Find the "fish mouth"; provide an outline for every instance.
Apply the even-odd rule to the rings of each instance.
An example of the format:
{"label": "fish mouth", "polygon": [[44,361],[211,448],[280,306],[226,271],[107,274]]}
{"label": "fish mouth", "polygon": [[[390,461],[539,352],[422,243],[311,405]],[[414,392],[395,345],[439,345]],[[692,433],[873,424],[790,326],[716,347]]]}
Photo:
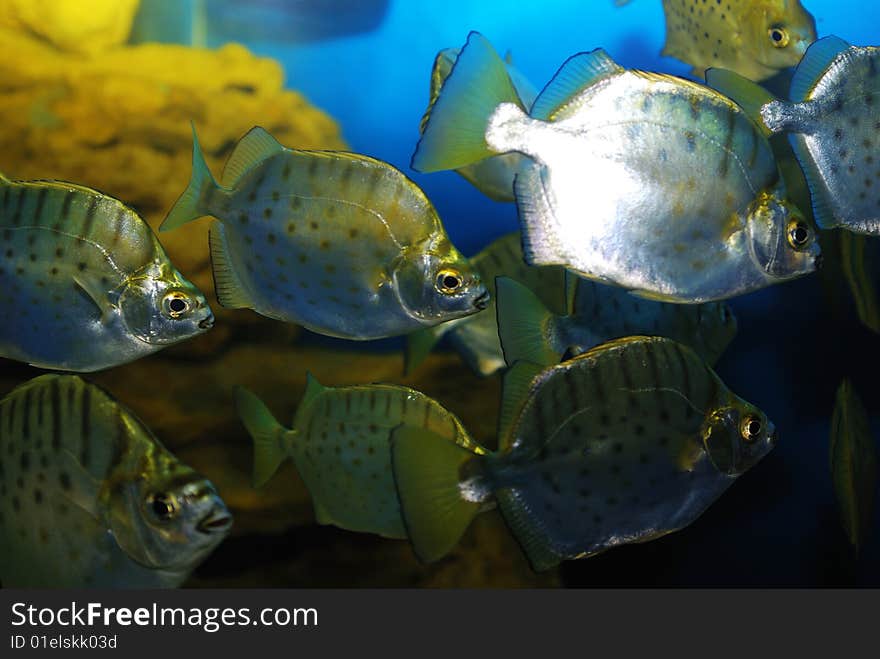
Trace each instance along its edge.
{"label": "fish mouth", "polygon": [[220,534],[225,534],[232,526],[233,520],[230,514],[224,510],[215,510],[197,524],[197,530],[202,533],[207,535]]}
{"label": "fish mouth", "polygon": [[212,328],[214,324],[215,320],[213,315],[205,318],[198,323],[198,327],[203,330],[207,330]]}
{"label": "fish mouth", "polygon": [[487,308],[489,304],[491,297],[488,290],[474,300],[473,306],[479,310],[483,310]]}

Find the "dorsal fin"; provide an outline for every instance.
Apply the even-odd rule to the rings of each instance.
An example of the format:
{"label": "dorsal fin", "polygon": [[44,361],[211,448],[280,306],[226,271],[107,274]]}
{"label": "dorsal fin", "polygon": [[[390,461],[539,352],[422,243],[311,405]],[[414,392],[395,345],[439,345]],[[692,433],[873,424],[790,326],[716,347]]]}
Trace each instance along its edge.
{"label": "dorsal fin", "polygon": [[761,108],[776,99],[771,93],[756,83],[735,72],[724,69],[710,68],[705,73],[706,84],[735,102],[751,120],[755,123],[765,136],[769,136],[771,131],[762,119]]}
{"label": "dorsal fin", "polygon": [[590,52],[577,54],[569,58],[560,68],[553,78],[542,91],[534,102],[530,113],[533,118],[548,121],[576,94],[603,79],[624,71],[622,67],[616,64],[602,48]]}
{"label": "dorsal fin", "polygon": [[498,451],[502,452],[512,445],[511,430],[514,422],[528,399],[535,378],[548,367],[526,361],[518,361],[504,374],[502,385],[502,393],[498,424]]}
{"label": "dorsal fin", "polygon": [[807,50],[802,60],[798,65],[791,83],[790,94],[791,101],[800,102],[804,101],[835,58],[851,46],[845,41],[835,36],[829,36],[813,43]]}
{"label": "dorsal fin", "polygon": [[278,153],[284,151],[284,147],[262,127],[256,126],[240,139],[234,148],[225,165],[221,178],[221,185],[228,188],[232,188],[246,172],[260,162]]}

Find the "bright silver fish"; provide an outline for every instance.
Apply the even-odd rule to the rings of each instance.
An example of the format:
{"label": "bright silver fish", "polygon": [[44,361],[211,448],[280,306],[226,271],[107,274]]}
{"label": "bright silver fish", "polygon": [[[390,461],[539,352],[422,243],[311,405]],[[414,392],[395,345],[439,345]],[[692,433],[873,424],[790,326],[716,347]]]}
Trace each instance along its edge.
{"label": "bright silver fish", "polygon": [[412,163],[419,172],[456,168],[495,154],[519,151],[532,159],[517,177],[515,186],[526,261],[534,265],[562,265],[586,277],[618,285],[643,296],[673,302],[695,303],[724,299],[814,271],[819,251],[813,232],[788,198],[768,141],[740,107],[714,90],[673,76],[624,70],[600,50],[571,57],[539,96],[528,115],[518,100],[501,58],[482,36],[472,32],[432,111]]}

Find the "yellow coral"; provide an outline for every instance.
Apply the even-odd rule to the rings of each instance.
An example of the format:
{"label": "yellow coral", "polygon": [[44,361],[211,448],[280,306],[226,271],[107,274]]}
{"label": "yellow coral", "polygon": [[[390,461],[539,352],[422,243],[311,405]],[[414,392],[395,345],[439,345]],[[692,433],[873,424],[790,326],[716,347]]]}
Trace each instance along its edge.
{"label": "yellow coral", "polygon": [[[0,30],[0,75],[4,89],[0,99],[0,170],[15,178],[56,178],[85,184],[114,195],[138,209],[155,229],[189,180],[191,165],[191,121],[195,122],[210,166],[218,173],[235,142],[254,125],[262,125],[284,145],[309,149],[346,148],[336,123],[294,91],[285,90],[283,68],[273,59],[256,57],[240,45],[231,44],[214,51],[160,43],[121,47],[95,56],[73,58],[24,33]],[[175,264],[204,290],[212,290],[207,243],[208,221],[192,223],[160,237]]]}
{"label": "yellow coral", "polygon": [[127,41],[140,0],[0,0],[0,26],[10,29],[32,33],[46,40],[58,48],[68,51],[82,53],[95,53]]}

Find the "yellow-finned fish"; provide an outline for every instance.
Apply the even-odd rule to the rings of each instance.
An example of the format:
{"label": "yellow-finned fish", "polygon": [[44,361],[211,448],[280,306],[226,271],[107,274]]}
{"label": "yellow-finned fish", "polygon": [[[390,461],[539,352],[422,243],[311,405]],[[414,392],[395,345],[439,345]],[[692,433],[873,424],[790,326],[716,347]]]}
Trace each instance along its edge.
{"label": "yellow-finned fish", "polygon": [[129,410],[100,389],[75,376],[43,375],[16,388],[0,402],[0,580],[4,587],[80,587],[141,588],[176,587],[226,537],[233,520],[213,485],[174,457]]}
{"label": "yellow-finned fish", "polygon": [[771,450],[775,443],[775,427],[760,410],[733,394],[692,350],[666,338],[631,337],[601,345],[582,355],[549,369],[521,361],[505,374],[504,399],[527,400],[510,422],[511,406],[503,410],[498,452],[478,456],[426,431],[411,427],[396,428],[392,440],[392,465],[408,533],[418,557],[428,561],[442,557],[455,545],[474,516],[494,500],[536,571],[548,569],[565,560],[589,556],[621,544],[646,541],[688,526],[740,476]]}
{"label": "yellow-finned fish", "polygon": [[[663,0],[666,23],[666,42],[661,54],[676,58],[693,66],[692,74],[701,78],[707,68],[716,67],[732,70],[752,80],[762,80],[770,77],[782,70],[797,65],[809,45],[816,40],[815,19],[803,6],[799,0]],[[618,5],[627,4],[628,0],[616,0]]]}
{"label": "yellow-finned fish", "polygon": [[[479,162],[459,168],[456,172],[487,196],[496,201],[507,202],[515,201],[513,186],[515,176],[525,156],[517,153],[509,153],[488,158]],[[429,106],[421,122],[420,131],[423,130],[435,102],[445,81],[452,69],[459,54],[459,49],[447,48],[437,53],[432,70],[431,78]],[[537,96],[537,89],[512,65],[509,54],[505,59],[511,79],[522,104],[529,108]]]}
{"label": "yellow-finned fish", "polygon": [[472,440],[458,418],[432,399],[410,388],[394,385],[361,385],[335,388],[322,386],[313,376],[308,375],[306,389],[290,429],[283,427],[258,397],[242,387],[236,388],[235,397],[238,413],[254,442],[254,481],[257,486],[265,484],[284,460],[292,458],[312,497],[317,523],[334,525],[347,530],[372,533],[391,538],[406,538],[391,470],[389,442],[392,430],[400,425],[431,433],[473,454],[484,453],[484,449]]}
{"label": "yellow-finned fish", "polygon": [[860,397],[849,380],[843,380],[838,389],[831,423],[830,444],[830,463],[833,485],[839,505],[841,520],[848,539],[858,553],[870,534],[873,525],[877,478],[877,451],[875,439],[871,431],[868,416]]}
{"label": "yellow-finned fish", "polygon": [[812,272],[820,252],[814,233],[788,198],[769,143],[756,125],[736,103],[708,87],[668,75],[622,69],[601,50],[571,56],[527,112],[520,103],[503,61],[485,37],[471,33],[433,108],[413,159],[413,168],[424,172],[453,169],[495,154],[516,151],[531,157],[518,173],[515,186],[526,262],[533,265],[561,265],[583,276],[626,288],[641,296],[669,302],[700,303],[732,297]]}
{"label": "yellow-finned fish", "polygon": [[710,366],[715,364],[736,334],[737,322],[730,307],[724,302],[684,305],[641,299],[628,294],[625,290],[572,276],[573,281],[568,284],[570,301],[567,314],[555,314],[531,291],[513,279],[501,276],[496,283],[497,295],[493,293],[498,312],[498,333],[505,361],[511,366],[518,361],[528,361],[547,366],[555,365],[565,356],[575,356],[607,341],[633,335],[663,336],[688,346]]}
{"label": "yellow-finned fish", "polygon": [[228,159],[219,185],[206,165],[194,131],[193,174],[187,189],[169,213],[160,230],[172,229],[207,214],[217,217],[209,233],[216,292],[221,305],[232,308],[250,308],[265,316],[301,325],[320,334],[355,340],[365,340],[405,334],[420,328],[475,313],[487,306],[489,296],[475,269],[451,243],[433,206],[416,184],[387,163],[358,154],[328,151],[304,151],[284,148],[262,128],[256,127],[241,139]]}
{"label": "yellow-finned fish", "polygon": [[119,201],[90,188],[61,181],[11,181],[0,175],[0,338],[0,356],[21,361],[43,368],[85,372],[103,369],[129,362],[204,332],[213,325],[214,317],[202,293],[176,270],[148,225],[135,211]]}
{"label": "yellow-finned fish", "polygon": [[490,302],[486,309],[479,313],[418,331],[407,336],[406,357],[406,370],[409,374],[420,364],[442,337],[448,337],[456,351],[473,371],[482,376],[488,376],[506,367],[499,336],[495,302],[495,277],[505,276],[513,278],[535,293],[545,306],[561,315],[565,310],[564,270],[556,266],[532,267],[524,263],[519,232],[513,232],[495,240],[469,260],[479,272],[490,293]]}

